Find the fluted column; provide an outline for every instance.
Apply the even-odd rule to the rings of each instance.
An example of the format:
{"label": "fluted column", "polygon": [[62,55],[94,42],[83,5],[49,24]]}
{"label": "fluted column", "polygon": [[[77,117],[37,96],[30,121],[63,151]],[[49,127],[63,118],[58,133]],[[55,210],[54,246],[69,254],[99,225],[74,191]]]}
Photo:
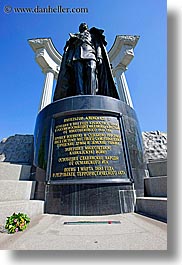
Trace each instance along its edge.
{"label": "fluted column", "polygon": [[133,105],[130,93],[128,86],[127,80],[126,79],[125,74],[123,71],[120,77],[121,81],[121,82],[123,89],[126,99],[126,103],[131,107],[133,108]]}
{"label": "fluted column", "polygon": [[62,55],[57,51],[53,44],[51,39],[49,38],[39,38],[37,39],[32,39],[28,40],[29,43],[31,47],[35,53],[35,59],[42,71],[45,75],[45,79],[41,98],[40,100],[39,111],[41,110],[49,104],[51,103],[53,87],[53,83],[54,79],[57,80],[60,67],[62,59]]}
{"label": "fluted column", "polygon": [[47,69],[45,79],[44,86],[42,92],[41,100],[40,102],[39,111],[40,111],[49,104],[51,103],[52,96],[52,92],[54,77],[54,73],[51,69]]}
{"label": "fluted column", "polygon": [[129,90],[127,82],[124,71],[122,68],[117,68],[113,70],[115,71],[114,72],[117,84],[118,90],[119,95],[121,100],[123,101],[128,105],[133,108],[133,105]]}
{"label": "fluted column", "polygon": [[134,49],[139,39],[139,36],[125,35],[117,35],[115,39],[114,43],[108,54],[112,66],[113,72],[113,74],[115,78],[117,83],[117,87],[120,98],[123,101],[131,107],[133,108],[133,106],[128,86],[127,81],[125,76],[125,72],[128,68],[128,66],[133,58],[134,58]]}

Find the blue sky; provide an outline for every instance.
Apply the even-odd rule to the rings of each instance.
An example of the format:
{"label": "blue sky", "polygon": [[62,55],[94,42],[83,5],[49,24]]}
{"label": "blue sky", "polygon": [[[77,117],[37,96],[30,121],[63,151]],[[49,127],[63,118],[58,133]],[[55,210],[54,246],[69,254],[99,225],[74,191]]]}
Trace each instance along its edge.
{"label": "blue sky", "polygon": [[[36,38],[51,37],[56,49],[62,54],[65,43],[69,36],[69,32],[77,32],[80,22],[87,22],[90,27],[94,26],[104,29],[106,38],[108,43],[107,50],[111,48],[116,35],[140,35],[140,39],[134,51],[136,55],[126,71],[126,76],[132,99],[140,124],[141,130],[145,131],[158,130],[166,132],[167,128],[167,50],[167,17],[166,0],[132,0],[128,1],[120,0],[109,1],[105,0],[18,0],[1,0],[0,5],[0,17],[1,57],[1,67],[0,76],[1,82],[0,105],[0,139],[16,134],[33,134],[37,114],[44,80],[44,76],[34,58],[34,53],[28,43],[27,39]],[[12,13],[6,14],[4,11],[4,6],[20,7],[46,7],[49,5],[55,7],[60,4],[63,7],[85,7],[89,9],[87,14],[44,14]]]}

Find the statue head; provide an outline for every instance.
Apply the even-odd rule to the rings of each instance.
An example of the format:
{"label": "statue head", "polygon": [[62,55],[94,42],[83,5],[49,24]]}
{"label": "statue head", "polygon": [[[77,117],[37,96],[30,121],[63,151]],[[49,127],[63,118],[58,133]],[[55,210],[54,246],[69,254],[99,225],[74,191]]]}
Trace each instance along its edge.
{"label": "statue head", "polygon": [[81,33],[88,29],[88,25],[85,23],[81,23],[79,27],[79,29],[80,33]]}

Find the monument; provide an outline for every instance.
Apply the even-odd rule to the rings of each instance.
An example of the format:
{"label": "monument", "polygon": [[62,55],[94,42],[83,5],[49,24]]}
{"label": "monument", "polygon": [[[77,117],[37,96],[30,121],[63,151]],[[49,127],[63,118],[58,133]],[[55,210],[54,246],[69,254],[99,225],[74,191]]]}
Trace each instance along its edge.
{"label": "monument", "polygon": [[[131,60],[133,56],[133,48],[138,40],[138,36],[117,36],[114,44],[110,52],[110,61],[105,47],[107,43],[103,34],[104,31],[94,27],[89,29],[86,23],[82,23],[79,28],[79,32],[71,35],[65,46],[63,57],[57,54],[50,40],[40,39],[29,41],[33,49],[41,58],[38,64],[43,65],[50,70],[50,64],[54,65],[54,71],[49,70],[52,74],[56,72],[57,82],[52,103],[45,97],[51,93],[46,81],[40,106],[40,110],[37,117],[34,136],[34,164],[36,168],[36,178],[37,182],[36,193],[37,198],[45,200],[45,212],[50,213],[68,215],[99,215],[124,213],[134,211],[136,196],[143,196],[143,179],[145,175],[145,165],[143,158],[142,138],[136,114],[133,108],[123,70]],[[52,63],[61,60],[60,70]],[[120,85],[116,86],[114,81],[113,74]],[[42,57],[46,63],[42,63]],[[42,102],[49,102],[43,105]]]}
{"label": "monument", "polygon": [[94,27],[89,30],[86,23],[81,23],[79,27],[79,33],[74,34],[70,34],[70,38],[67,42],[64,48],[64,53],[60,71],[54,96],[54,100],[60,99],[65,97],[77,95],[96,95],[96,94],[114,97],[120,99],[114,83],[111,72],[110,65],[105,46],[107,43],[103,34],[103,30],[98,29]]}

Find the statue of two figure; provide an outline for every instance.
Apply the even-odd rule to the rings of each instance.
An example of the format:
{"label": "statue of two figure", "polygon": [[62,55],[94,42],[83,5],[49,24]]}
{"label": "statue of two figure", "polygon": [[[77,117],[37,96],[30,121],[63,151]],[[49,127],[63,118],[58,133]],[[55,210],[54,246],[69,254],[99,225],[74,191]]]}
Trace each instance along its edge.
{"label": "statue of two figure", "polygon": [[81,23],[79,27],[79,33],[73,34],[70,33],[70,39],[66,43],[64,48],[64,52],[56,86],[53,101],[59,100],[59,99],[71,96],[80,95],[101,95],[110,96],[119,99],[118,93],[116,89],[112,75],[110,64],[105,46],[108,45],[103,34],[104,31],[100,29],[94,27],[89,30],[86,23]]}

